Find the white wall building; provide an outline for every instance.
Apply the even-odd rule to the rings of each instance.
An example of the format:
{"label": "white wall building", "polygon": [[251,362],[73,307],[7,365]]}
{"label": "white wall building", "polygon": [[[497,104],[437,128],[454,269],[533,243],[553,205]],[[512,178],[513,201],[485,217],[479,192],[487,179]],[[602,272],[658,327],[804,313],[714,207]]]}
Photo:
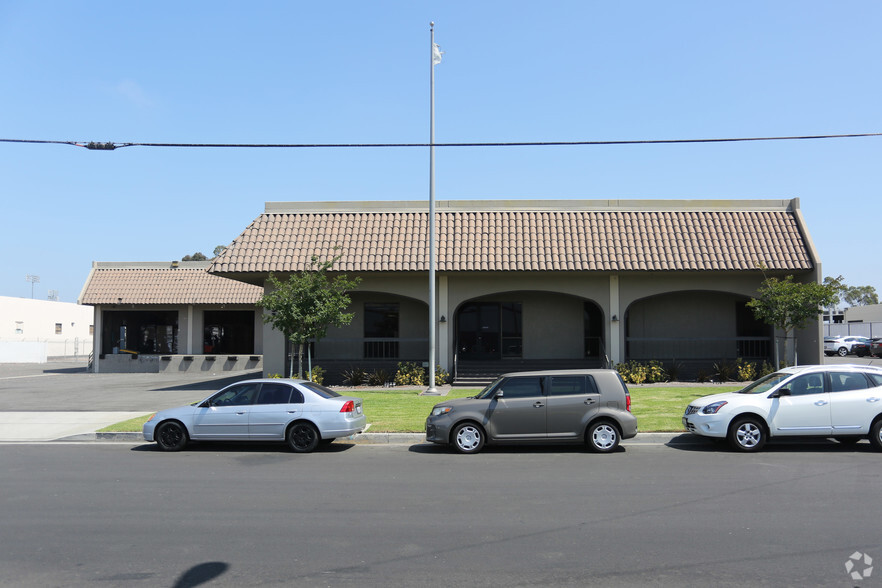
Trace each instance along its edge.
{"label": "white wall building", "polygon": [[0,363],[44,363],[50,359],[87,359],[92,352],[93,336],[93,307],[71,303],[0,296]]}

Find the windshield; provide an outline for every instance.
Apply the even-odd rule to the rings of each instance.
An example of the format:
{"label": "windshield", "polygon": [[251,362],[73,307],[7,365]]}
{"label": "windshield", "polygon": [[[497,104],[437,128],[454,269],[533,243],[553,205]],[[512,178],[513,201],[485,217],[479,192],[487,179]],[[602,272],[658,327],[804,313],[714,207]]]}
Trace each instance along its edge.
{"label": "windshield", "polygon": [[489,398],[494,394],[495,390],[502,380],[502,378],[500,378],[490,384],[474,397],[478,399]]}
{"label": "windshield", "polygon": [[320,396],[324,398],[331,398],[340,397],[341,395],[333,390],[319,384],[312,382],[309,381],[305,382],[301,382],[300,385],[314,392]]}
{"label": "windshield", "polygon": [[761,394],[768,391],[783,381],[791,377],[794,374],[782,373],[772,373],[756,381],[739,391],[737,393],[746,394]]}

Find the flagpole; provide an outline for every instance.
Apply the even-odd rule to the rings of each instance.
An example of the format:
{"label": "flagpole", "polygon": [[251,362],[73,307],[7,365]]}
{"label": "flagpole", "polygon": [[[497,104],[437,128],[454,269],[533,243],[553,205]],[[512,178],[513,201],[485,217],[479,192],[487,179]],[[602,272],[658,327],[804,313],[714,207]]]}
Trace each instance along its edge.
{"label": "flagpole", "polygon": [[434,120],[434,71],[435,61],[434,22],[430,22],[430,132],[429,151],[430,157],[429,168],[429,364],[428,368],[429,386],[425,394],[434,395],[438,394],[435,381],[436,347],[436,311],[435,240],[436,236],[435,221],[435,171],[434,148],[435,137]]}

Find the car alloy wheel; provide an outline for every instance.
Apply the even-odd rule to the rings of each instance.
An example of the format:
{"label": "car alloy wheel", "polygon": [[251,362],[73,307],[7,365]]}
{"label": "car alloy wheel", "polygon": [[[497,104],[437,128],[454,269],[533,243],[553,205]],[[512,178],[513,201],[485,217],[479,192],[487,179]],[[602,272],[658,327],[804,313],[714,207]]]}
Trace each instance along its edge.
{"label": "car alloy wheel", "polygon": [[838,350],[838,355],[842,357],[846,357],[848,355],[848,351],[846,347],[840,347]]}
{"label": "car alloy wheel", "polygon": [[460,453],[469,454],[480,452],[484,444],[484,433],[478,426],[471,423],[464,423],[459,425],[454,429],[452,437],[454,446]]}
{"label": "car alloy wheel", "polygon": [[730,429],[729,438],[731,445],[736,449],[740,451],[749,452],[757,451],[762,448],[766,440],[766,436],[762,424],[752,418],[746,418],[735,422]]}
{"label": "car alloy wheel", "polygon": [[878,451],[882,451],[882,419],[878,419],[877,421],[872,424],[869,437],[870,442],[874,449]]}
{"label": "car alloy wheel", "polygon": [[167,422],[160,425],[157,429],[155,438],[160,449],[164,451],[179,451],[186,445],[187,441],[186,433],[182,425],[176,422]]}
{"label": "car alloy wheel", "polygon": [[314,426],[308,423],[303,422],[294,424],[288,429],[287,441],[290,449],[297,453],[306,453],[311,452],[318,446],[319,440],[319,436]]}

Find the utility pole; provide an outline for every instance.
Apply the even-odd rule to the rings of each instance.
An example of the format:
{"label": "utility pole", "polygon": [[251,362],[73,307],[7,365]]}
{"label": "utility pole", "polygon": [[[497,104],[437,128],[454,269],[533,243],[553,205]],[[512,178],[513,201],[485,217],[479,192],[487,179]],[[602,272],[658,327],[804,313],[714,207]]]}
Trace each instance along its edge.
{"label": "utility pole", "polygon": [[36,275],[27,274],[26,277],[26,281],[30,282],[32,286],[32,300],[34,297],[34,284],[40,282],[40,277]]}

